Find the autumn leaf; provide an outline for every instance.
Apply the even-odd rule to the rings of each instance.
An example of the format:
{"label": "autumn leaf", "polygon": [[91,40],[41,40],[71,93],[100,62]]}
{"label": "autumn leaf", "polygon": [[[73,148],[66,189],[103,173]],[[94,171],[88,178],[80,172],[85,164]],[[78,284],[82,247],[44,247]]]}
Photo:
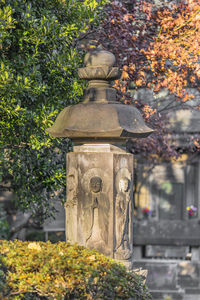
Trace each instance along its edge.
{"label": "autumn leaf", "polygon": [[33,242],[28,244],[28,249],[34,250],[41,251],[41,247],[40,247],[39,243]]}

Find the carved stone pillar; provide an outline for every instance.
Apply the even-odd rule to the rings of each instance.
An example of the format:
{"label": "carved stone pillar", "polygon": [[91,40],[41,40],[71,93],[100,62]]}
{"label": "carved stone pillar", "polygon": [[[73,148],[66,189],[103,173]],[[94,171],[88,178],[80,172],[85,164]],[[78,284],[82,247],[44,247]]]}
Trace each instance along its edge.
{"label": "carved stone pillar", "polygon": [[123,150],[109,144],[88,144],[74,147],[74,153],[67,153],[67,190],[66,213],[66,239],[71,243],[77,243],[86,247],[97,250],[106,255],[124,262],[127,266],[131,266],[133,251],[133,201],[132,197],[133,177],[133,155],[127,153]]}
{"label": "carved stone pillar", "polygon": [[122,261],[131,268],[133,240],[133,203],[132,199],[133,171],[133,156],[117,147],[109,144],[125,144],[129,138],[134,139],[147,137],[154,131],[147,127],[139,111],[132,105],[126,105],[116,99],[116,90],[111,86],[111,82],[121,76],[119,70],[115,65],[115,56],[101,47],[98,47],[84,56],[85,67],[79,69],[79,77],[89,81],[88,87],[80,103],[66,107],[61,111],[52,127],[47,130],[53,137],[66,137],[71,138],[75,145],[83,145],[74,147],[74,153],[67,154],[67,185],[66,216],[66,233],[67,241],[98,250],[102,253],[111,257]]}

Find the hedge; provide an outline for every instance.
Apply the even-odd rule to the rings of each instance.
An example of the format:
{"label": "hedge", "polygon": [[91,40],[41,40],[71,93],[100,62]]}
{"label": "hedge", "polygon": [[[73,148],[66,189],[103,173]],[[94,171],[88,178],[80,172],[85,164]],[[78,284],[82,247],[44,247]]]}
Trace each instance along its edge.
{"label": "hedge", "polygon": [[111,259],[104,256],[96,251],[87,249],[81,246],[60,242],[53,244],[49,242],[41,242],[4,241],[0,241],[0,299],[60,299],[105,299],[124,299],[145,300],[152,299],[146,287],[143,283],[143,278],[131,271],[127,271],[125,267]]}

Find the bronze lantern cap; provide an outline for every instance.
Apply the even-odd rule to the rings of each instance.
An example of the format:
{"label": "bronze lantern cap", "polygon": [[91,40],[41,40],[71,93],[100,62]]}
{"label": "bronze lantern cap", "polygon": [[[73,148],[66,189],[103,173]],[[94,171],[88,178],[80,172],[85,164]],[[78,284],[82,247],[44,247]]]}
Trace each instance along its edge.
{"label": "bronze lantern cap", "polygon": [[110,86],[109,81],[119,78],[119,69],[114,67],[115,57],[112,53],[102,49],[103,48],[97,48],[89,53],[87,53],[84,60],[86,67],[79,69],[78,73],[80,78],[89,80],[89,85],[84,94],[82,103],[74,105],[68,106],[61,111],[52,127],[46,130],[54,137],[66,137],[70,138],[76,143],[123,143],[129,138],[141,138],[146,137],[154,131],[146,125],[139,111],[133,105],[126,105],[116,101],[116,90]]}

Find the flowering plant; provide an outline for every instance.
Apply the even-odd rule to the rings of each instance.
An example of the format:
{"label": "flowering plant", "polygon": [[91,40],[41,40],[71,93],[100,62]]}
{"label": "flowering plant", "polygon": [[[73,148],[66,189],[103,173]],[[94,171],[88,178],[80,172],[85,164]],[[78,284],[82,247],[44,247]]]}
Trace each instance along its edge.
{"label": "flowering plant", "polygon": [[150,210],[149,206],[145,206],[142,210],[142,212],[145,216],[149,216],[151,214],[151,210]]}
{"label": "flowering plant", "polygon": [[196,216],[197,210],[197,208],[195,206],[191,205],[187,207],[187,209],[189,217]]}

